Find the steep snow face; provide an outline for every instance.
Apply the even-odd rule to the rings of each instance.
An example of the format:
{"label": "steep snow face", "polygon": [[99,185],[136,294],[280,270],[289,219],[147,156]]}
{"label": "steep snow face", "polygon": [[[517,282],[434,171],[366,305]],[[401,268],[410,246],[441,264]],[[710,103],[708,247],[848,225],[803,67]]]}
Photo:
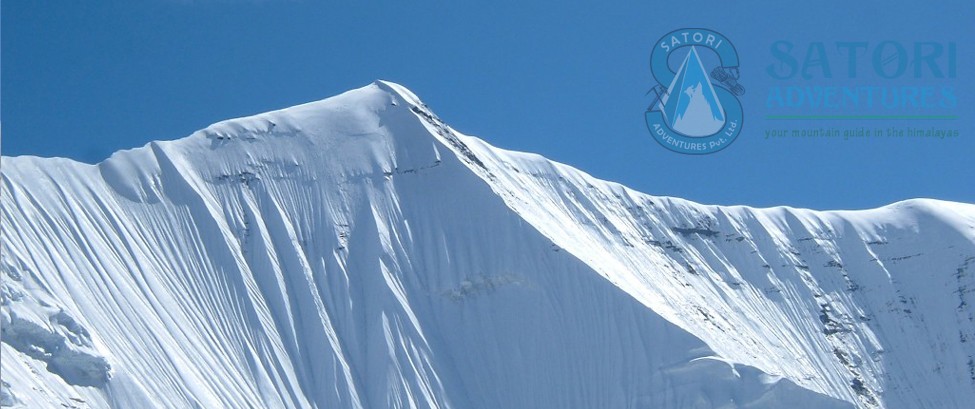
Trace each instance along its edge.
{"label": "steep snow face", "polygon": [[453,408],[863,408],[960,407],[975,398],[975,281],[975,206],[926,200],[904,202],[871,211],[841,212],[704,206],[677,199],[647,196],[533,155],[503,151],[449,128],[409,91],[395,84],[380,82],[336,97],[280,111],[217,123],[186,138],[121,152],[98,165],[29,157],[2,158],[2,378],[0,405],[16,407],[365,408],[388,407]]}
{"label": "steep snow face", "polygon": [[[763,209],[705,206],[678,199],[647,196],[613,183],[598,181],[574,169],[521,153],[503,152],[474,141],[475,152],[490,166],[510,169],[499,173],[493,188],[516,210],[561,248],[578,255],[582,261],[655,312],[702,339],[721,356],[793,380],[802,386],[865,407],[966,407],[975,394],[975,325],[973,277],[975,266],[975,206],[934,200],[910,200],[875,210],[824,212],[787,208]],[[524,190],[534,192],[527,197],[517,193]]]}

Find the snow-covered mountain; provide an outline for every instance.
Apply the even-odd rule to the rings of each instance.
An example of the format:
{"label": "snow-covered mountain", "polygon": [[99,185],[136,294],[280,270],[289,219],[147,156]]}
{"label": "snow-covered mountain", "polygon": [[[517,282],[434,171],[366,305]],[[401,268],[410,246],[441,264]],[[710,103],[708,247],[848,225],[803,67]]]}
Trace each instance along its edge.
{"label": "snow-covered mountain", "polygon": [[975,205],[915,199],[873,210],[821,212],[789,208],[720,207],[643,194],[534,155],[501,150],[450,128],[405,88],[385,81],[331,98],[266,114],[218,123],[185,138],[120,152],[96,166],[58,158],[6,157],[2,159],[2,406],[39,408],[963,408],[975,401]]}

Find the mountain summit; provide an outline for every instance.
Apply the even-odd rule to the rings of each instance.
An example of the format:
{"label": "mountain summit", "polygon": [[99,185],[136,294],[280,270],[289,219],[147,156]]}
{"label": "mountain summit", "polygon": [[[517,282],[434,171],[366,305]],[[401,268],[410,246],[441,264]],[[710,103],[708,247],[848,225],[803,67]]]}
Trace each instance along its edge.
{"label": "mountain summit", "polygon": [[278,111],[218,123],[184,138],[120,152],[94,166],[58,158],[4,157],[2,164],[2,299],[2,382],[0,406],[37,408],[964,408],[975,396],[975,205],[915,199],[872,210],[823,212],[788,208],[718,207],[643,194],[536,155],[501,150],[451,128],[405,87],[381,81],[339,96]]}

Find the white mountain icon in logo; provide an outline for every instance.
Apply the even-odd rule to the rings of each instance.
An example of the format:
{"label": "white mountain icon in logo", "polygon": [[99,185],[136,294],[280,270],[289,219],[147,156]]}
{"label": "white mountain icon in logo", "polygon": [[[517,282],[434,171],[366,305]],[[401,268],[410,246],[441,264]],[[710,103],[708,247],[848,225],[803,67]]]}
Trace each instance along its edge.
{"label": "white mountain icon in logo", "polygon": [[725,112],[719,101],[695,46],[691,46],[689,51],[668,89],[666,94],[660,102],[660,109],[673,130],[687,136],[698,137],[709,136],[718,132],[725,125]]}

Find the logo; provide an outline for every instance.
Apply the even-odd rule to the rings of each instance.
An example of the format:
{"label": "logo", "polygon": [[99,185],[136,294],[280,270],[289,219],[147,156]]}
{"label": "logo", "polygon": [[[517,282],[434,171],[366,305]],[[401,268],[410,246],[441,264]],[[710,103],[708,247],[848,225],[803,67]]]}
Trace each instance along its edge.
{"label": "logo", "polygon": [[[723,150],[739,136],[743,121],[742,107],[738,97],[744,94],[745,88],[739,83],[739,67],[737,51],[731,42],[723,35],[710,29],[678,29],[662,37],[655,45],[651,54],[651,72],[657,83],[648,93],[653,99],[645,114],[647,126],[656,141],[669,150],[685,154],[708,154]],[[675,72],[671,67],[671,63],[682,61]]]}

